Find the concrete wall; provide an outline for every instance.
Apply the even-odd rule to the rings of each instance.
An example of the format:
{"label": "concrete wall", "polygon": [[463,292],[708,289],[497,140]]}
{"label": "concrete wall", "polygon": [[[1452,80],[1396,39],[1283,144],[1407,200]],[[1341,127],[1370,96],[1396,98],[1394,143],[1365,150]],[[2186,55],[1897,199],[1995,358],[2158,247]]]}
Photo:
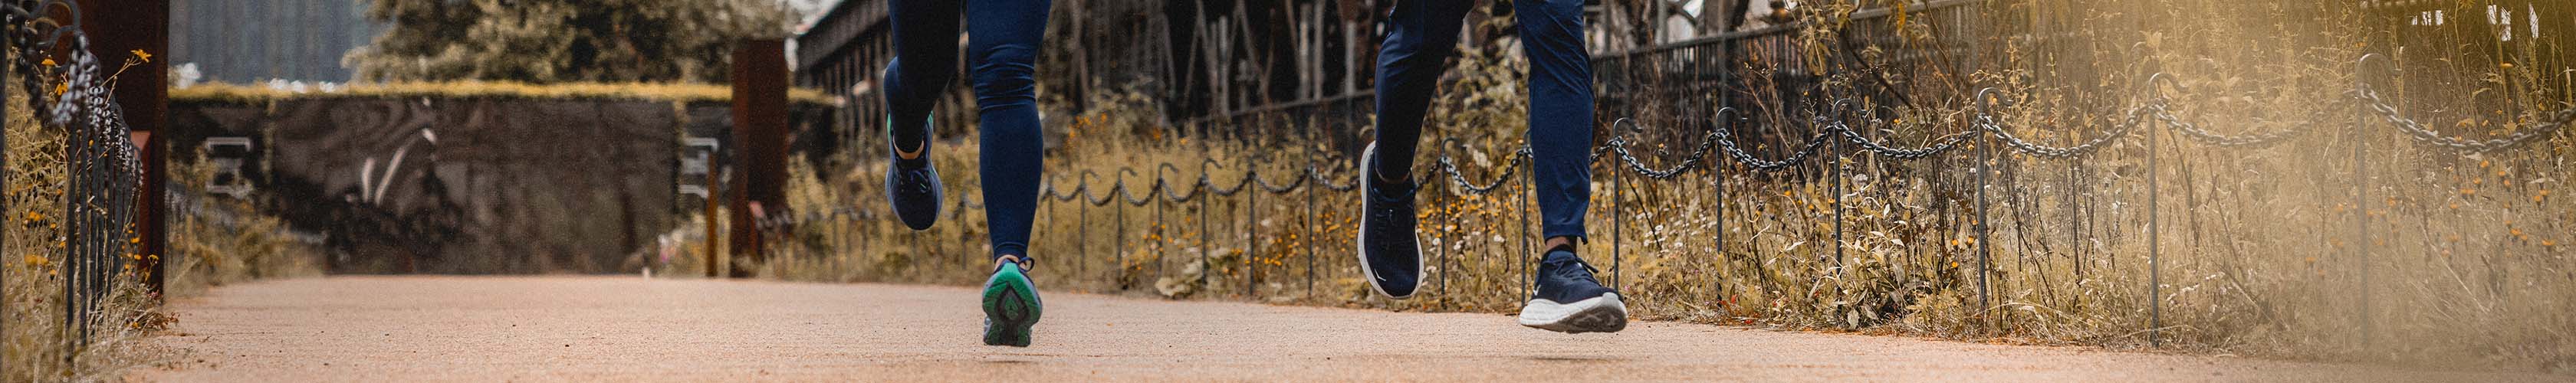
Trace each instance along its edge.
{"label": "concrete wall", "polygon": [[[685,147],[684,136],[717,138],[719,169],[733,146],[728,105],[715,101],[582,100],[317,97],[256,103],[175,102],[171,110],[173,159],[188,160],[205,143],[251,141],[250,150],[218,149],[217,157],[239,157],[239,175],[219,182],[244,184],[252,191],[242,194],[303,230],[328,236],[332,271],[350,273],[624,273],[639,265],[630,256],[697,208],[697,196],[680,194],[678,184],[703,184],[699,176],[681,176],[682,157],[698,155]],[[828,126],[829,107],[801,103],[790,112],[798,127]],[[790,138],[803,159],[815,159],[838,146],[824,140]]]}

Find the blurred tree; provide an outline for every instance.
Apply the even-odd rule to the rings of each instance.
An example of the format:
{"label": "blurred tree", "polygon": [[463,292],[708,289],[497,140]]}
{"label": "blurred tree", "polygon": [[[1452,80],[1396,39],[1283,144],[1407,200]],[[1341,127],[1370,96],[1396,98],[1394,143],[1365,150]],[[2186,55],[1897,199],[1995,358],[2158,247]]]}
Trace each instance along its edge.
{"label": "blurred tree", "polygon": [[418,81],[487,80],[544,83],[581,81],[604,82],[649,81],[725,82],[733,41],[749,38],[779,38],[787,36],[795,18],[780,0],[373,0],[367,17],[388,24],[385,32],[344,58],[343,64],[355,69],[359,81]]}

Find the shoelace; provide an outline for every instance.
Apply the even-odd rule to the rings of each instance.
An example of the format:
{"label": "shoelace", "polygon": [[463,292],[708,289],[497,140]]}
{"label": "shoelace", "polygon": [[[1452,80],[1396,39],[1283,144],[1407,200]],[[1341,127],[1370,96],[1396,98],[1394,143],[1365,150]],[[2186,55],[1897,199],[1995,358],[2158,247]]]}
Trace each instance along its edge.
{"label": "shoelace", "polygon": [[899,183],[909,187],[910,191],[916,193],[931,193],[931,184],[925,172],[920,169],[899,169],[897,176],[904,181]]}
{"label": "shoelace", "polygon": [[[1016,256],[1016,259],[1010,262],[1012,266],[1017,266],[1026,278],[1026,272],[1032,271],[1037,266],[1033,258],[1024,255],[1022,256]],[[1000,266],[997,265],[994,271],[998,272]]]}
{"label": "shoelace", "polygon": [[[1394,193],[1378,193],[1378,202],[1389,208],[1383,209],[1373,209],[1369,212],[1376,222],[1388,223],[1397,222],[1398,218],[1403,217],[1408,218],[1414,214],[1414,206],[1407,204],[1404,200],[1393,197]],[[1396,244],[1379,242],[1378,246],[1383,248],[1396,246]]]}

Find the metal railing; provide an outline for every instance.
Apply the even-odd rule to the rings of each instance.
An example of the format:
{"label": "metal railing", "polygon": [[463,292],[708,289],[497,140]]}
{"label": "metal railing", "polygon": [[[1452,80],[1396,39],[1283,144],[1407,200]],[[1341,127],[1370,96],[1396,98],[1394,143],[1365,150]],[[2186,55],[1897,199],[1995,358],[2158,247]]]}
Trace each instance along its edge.
{"label": "metal railing", "polygon": [[141,179],[138,152],[120,108],[113,101],[114,72],[108,72],[90,47],[79,20],[82,10],[70,0],[14,1],[0,5],[0,13],[5,13],[8,40],[17,58],[8,64],[23,77],[14,86],[32,96],[30,109],[41,124],[65,131],[66,189],[61,202],[65,216],[53,218],[60,223],[60,255],[65,339],[69,342],[64,359],[74,358],[99,324],[100,307],[119,275],[129,275],[140,256],[133,251],[140,238],[136,232],[135,217]]}
{"label": "metal railing", "polygon": [[[1966,124],[1923,145],[1910,147],[1864,136],[1861,132],[1894,128],[1894,121],[1850,100],[1838,100],[1804,122],[1775,122],[1769,126],[1746,124],[1733,109],[1718,109],[1713,121],[1737,126],[1709,130],[1688,153],[1660,167],[1636,154],[1640,146],[1623,133],[1592,151],[1594,166],[1607,166],[1610,186],[1611,286],[1622,285],[1620,237],[1630,218],[1617,193],[1637,188],[1628,178],[1643,179],[1651,185],[1669,186],[1685,175],[1715,173],[1719,183],[1729,167],[1754,172],[1788,171],[1822,162],[1866,156],[1903,161],[1967,155],[1991,162],[2001,149],[2043,160],[2074,162],[2088,158],[2115,144],[2141,140],[2147,148],[2148,189],[2158,189],[2156,147],[2154,130],[2165,129],[2202,147],[2261,150],[2269,145],[2318,138],[2323,127],[2345,124],[2322,112],[2290,129],[2240,134],[2223,133],[2176,115],[2174,102],[2160,89],[2148,89],[2105,134],[2069,145],[2052,145],[2023,138],[2004,122],[1999,109],[2012,104],[1999,89],[1985,88],[1977,93],[1978,109]],[[1345,167],[1328,166],[1310,151],[1304,164],[1274,174],[1252,164],[1269,161],[1243,159],[1242,175],[1230,181],[1209,176],[1223,161],[1204,157],[1194,177],[1183,172],[1183,163],[1117,167],[1115,182],[1086,169],[1070,183],[1049,179],[1042,189],[1041,202],[1079,204],[1080,242],[1090,241],[1091,208],[1111,208],[1123,217],[1127,208],[1152,207],[1160,224],[1164,206],[1199,203],[1200,243],[1206,245],[1211,212],[1205,205],[1210,199],[1233,198],[1255,207],[1263,194],[1286,201],[1304,200],[1308,212],[1293,235],[1320,236],[1312,211],[1319,190],[1335,201],[1356,200],[1356,173]],[[2365,82],[2348,91],[2351,110],[2388,123],[2414,143],[2443,152],[2466,155],[2504,151],[2563,134],[2576,115],[2576,107],[2565,108],[2516,125],[2522,128],[2504,137],[2485,139],[2456,137],[2431,130],[2403,112]],[[1453,196],[1510,193],[1525,217],[1530,188],[1506,188],[1526,165],[1530,151],[1525,145],[1509,151],[1499,166],[1476,168],[1462,166],[1455,140],[1443,141],[1431,162],[1432,177]],[[1986,208],[1991,166],[1975,166],[1978,298],[1987,308],[1994,305],[1985,276],[1992,274]],[[1769,158],[1750,152],[1731,131],[1742,128],[1763,131],[1810,131],[1788,155]],[[804,222],[865,219],[872,216],[852,207],[834,211],[776,217],[762,226],[772,231]],[[2161,261],[2157,243],[2156,193],[2148,193],[2148,260]],[[1307,240],[1305,282],[1311,297],[1316,277],[1313,242]],[[2160,295],[2160,265],[2149,264],[2149,296]],[[1115,254],[1124,258],[1128,227],[1118,219]],[[962,196],[955,200],[952,216],[983,206]],[[1616,132],[1639,132],[1633,119],[1619,118],[1610,127]],[[2171,76],[2156,73],[2144,84],[2175,84]],[[1262,283],[1257,270],[1244,276],[1247,287]],[[1247,248],[1259,245],[1258,234],[1246,229]],[[1142,177],[1141,168],[1153,172],[1148,182],[1130,183],[1131,177]],[[2162,327],[2160,313],[2145,327],[2151,333]],[[1422,234],[1437,239],[1450,234],[1428,229]],[[1259,208],[1249,208],[1249,221],[1259,221]],[[2351,124],[2350,129],[2366,132],[2369,124]],[[1169,276],[1158,261],[1154,276]],[[2371,56],[2354,62],[2364,65],[2378,60]],[[1079,257],[1090,253],[1075,250],[1063,254]],[[1520,255],[1525,263],[1530,255],[1525,244]],[[1839,192],[1833,209],[1843,211]],[[1712,242],[1726,243],[1724,230]],[[1847,183],[1840,175],[1824,182]],[[1446,280],[1448,271],[1429,276]],[[2356,171],[2367,163],[2356,158]],[[1524,219],[1522,241],[1528,241]],[[2161,301],[2149,308],[2161,311]]]}
{"label": "metal railing", "polygon": [[[2567,135],[2576,106],[2534,115],[2500,138],[2471,138],[2424,125],[2367,82],[2353,84],[2342,99],[2280,129],[2249,132],[2187,117],[2171,93],[2185,90],[2172,74],[2139,75],[2141,89],[2083,95],[2114,106],[2098,127],[2011,127],[2015,107],[2033,91],[1956,84],[1943,94],[1907,94],[1884,84],[1855,81],[1870,89],[1825,89],[1811,94],[1777,89],[1818,90],[1813,73],[1774,72],[1778,86],[1767,103],[1725,65],[1747,57],[1792,57],[1794,44],[1761,39],[1786,39],[1785,29],[1751,32],[1596,58],[1604,88],[1637,90],[1604,92],[1600,105],[1611,137],[1593,149],[1591,162],[1608,186],[1608,224],[1610,286],[1624,286],[1625,231],[1638,218],[1624,195],[1662,189],[1688,193],[1705,183],[1723,196],[1730,181],[1761,181],[1756,175],[1831,184],[1834,246],[1818,252],[1838,274],[1844,261],[1847,170],[1852,160],[1970,162],[1963,198],[1973,200],[1973,265],[1952,266],[1971,276],[1981,313],[1999,307],[1993,287],[1998,276],[1991,246],[1994,194],[2012,198],[2015,185],[1997,182],[2008,155],[2080,168],[2115,146],[2132,158],[2145,149],[2145,281],[2147,321],[2138,327],[2151,343],[2162,338],[2166,294],[2159,197],[2161,151],[2180,147],[2157,140],[2159,135],[2177,136],[2200,148],[2255,152],[2299,142],[2350,141],[2354,175],[2369,175],[2367,140],[2379,121],[2398,128],[2398,135],[2432,152],[2465,155],[2500,152]],[[1330,295],[1316,290],[1319,255],[1349,251],[1315,249],[1332,225],[1317,210],[1341,211],[1357,199],[1357,173],[1349,165],[1371,115],[1368,94],[1275,105],[1191,122],[1291,133],[1301,144],[1229,158],[1201,157],[1195,164],[1163,162],[1087,169],[1043,181],[1041,215],[1072,204],[1077,238],[1052,257],[1102,257],[1092,225],[1109,216],[1115,280],[1173,276],[1158,253],[1151,271],[1126,269],[1132,241],[1168,243],[1166,211],[1198,203],[1200,263],[1206,266],[1212,216],[1206,202],[1224,197],[1245,206],[1241,247],[1249,254],[1263,244],[1260,212],[1291,203],[1300,216],[1270,234],[1298,237],[1304,263],[1268,266],[1303,281],[1305,298]],[[1507,198],[1521,222],[1516,228],[1475,228],[1495,232],[1518,230],[1516,283],[1526,290],[1531,255],[1530,188],[1513,180],[1530,165],[1526,145],[1507,145],[1497,161],[1455,140],[1443,139],[1425,153],[1436,192],[1420,197],[1434,201],[1472,196]],[[1890,70],[1946,70],[1948,62],[1972,61],[1979,48],[1955,43],[1986,31],[1952,30],[1921,50],[1892,55],[1911,62],[1841,63],[1860,76]],[[842,206],[829,212],[782,215],[762,224],[768,232],[817,221],[871,219],[875,210]],[[1965,100],[1965,116],[1934,123],[1899,121],[1893,107],[1931,105]],[[1431,245],[1424,261],[1434,264],[1426,288],[1446,294],[1456,252]],[[1429,228],[1455,215],[1434,212],[1424,221],[1426,244],[1458,241],[1467,234]],[[1265,280],[1281,280],[1255,261],[1237,282],[1253,297]],[[2347,62],[2365,75],[2385,75],[2387,61],[2372,54]],[[1972,0],[1926,7],[1947,20],[1965,20]],[[2362,334],[2368,334],[2370,275],[2366,265],[2360,275]],[[1128,209],[1152,209],[1151,229],[1129,228]],[[2356,244],[2366,243],[2371,217],[2355,213]],[[1899,175],[1920,180],[1962,175],[1929,165],[1927,173]],[[960,194],[950,212],[954,217],[982,205]],[[2040,131],[2069,132],[2060,143],[2043,142],[2028,135]],[[1727,230],[1716,231],[1716,257],[1729,257]],[[1930,132],[1909,145],[1883,132]],[[1646,142],[1692,142],[1687,151],[1669,151]],[[1209,176],[1227,162],[1242,175],[1229,179]],[[2366,179],[2351,186],[2357,206],[2370,187]],[[2070,229],[2069,247],[2090,240],[2085,232]],[[1767,122],[1752,123],[1757,107],[1769,107]],[[1102,270],[1076,270],[1076,275],[1096,275]],[[2355,252],[2368,263],[2367,247]],[[1199,272],[1200,286],[1213,273]],[[2016,26],[1995,26],[2011,34]]]}

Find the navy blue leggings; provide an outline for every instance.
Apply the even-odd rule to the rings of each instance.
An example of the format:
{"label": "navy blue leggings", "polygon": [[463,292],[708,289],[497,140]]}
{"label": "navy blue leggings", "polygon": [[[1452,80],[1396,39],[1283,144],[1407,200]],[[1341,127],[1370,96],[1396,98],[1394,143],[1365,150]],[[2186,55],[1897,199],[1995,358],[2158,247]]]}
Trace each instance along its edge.
{"label": "navy blue leggings", "polygon": [[892,0],[888,6],[897,58],[889,63],[884,76],[886,101],[893,123],[889,128],[898,146],[913,149],[927,144],[929,133],[925,120],[956,74],[958,53],[956,39],[962,12],[969,40],[967,47],[972,82],[980,117],[980,169],[990,242],[996,258],[1005,255],[1026,256],[1042,167],[1043,144],[1034,96],[1033,65],[1038,54],[1050,7],[1050,0]]}
{"label": "navy blue leggings", "polygon": [[[1584,47],[1583,0],[1515,0],[1513,8],[1525,53],[1532,66],[1527,85],[1529,101],[1527,141],[1532,145],[1536,191],[1546,237],[1584,237],[1584,217],[1588,203],[1594,110],[1590,58]],[[1378,173],[1391,180],[1409,176],[1420,139],[1420,128],[1448,59],[1454,55],[1464,16],[1480,0],[1406,0],[1396,4],[1378,62],[1377,99]]]}

